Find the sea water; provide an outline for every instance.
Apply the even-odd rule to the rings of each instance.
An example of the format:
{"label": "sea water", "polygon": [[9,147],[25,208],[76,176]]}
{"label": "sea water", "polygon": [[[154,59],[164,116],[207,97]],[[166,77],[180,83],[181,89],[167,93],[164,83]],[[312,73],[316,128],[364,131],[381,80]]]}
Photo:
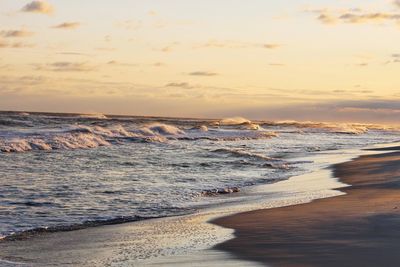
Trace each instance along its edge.
{"label": "sea water", "polygon": [[[220,120],[202,119],[183,119],[123,116],[107,116],[100,114],[65,114],[0,112],[0,236],[9,238],[46,231],[64,231],[110,224],[195,213],[200,208],[216,206],[228,201],[235,203],[235,192],[258,185],[273,184],[293,176],[313,171],[320,167],[312,158],[313,154],[332,153],[337,150],[400,141],[399,128],[379,125],[300,122],[288,121],[281,122],[259,121],[254,122],[241,118],[232,118]],[[246,195],[240,194],[237,201],[241,201]],[[223,197],[230,192],[232,197]]]}

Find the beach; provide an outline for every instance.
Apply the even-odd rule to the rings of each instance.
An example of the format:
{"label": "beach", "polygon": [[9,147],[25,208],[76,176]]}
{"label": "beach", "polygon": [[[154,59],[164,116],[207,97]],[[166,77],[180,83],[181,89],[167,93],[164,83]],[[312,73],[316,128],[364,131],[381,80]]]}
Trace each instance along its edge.
{"label": "beach", "polygon": [[377,149],[381,151],[388,150],[385,154],[363,156],[351,161],[333,166],[333,175],[351,186],[340,190],[347,194],[325,199],[316,200],[310,203],[268,210],[260,210],[217,219],[213,223],[225,227],[235,229],[235,238],[216,246],[218,250],[229,252],[243,259],[254,261],[270,266],[397,266],[400,261],[400,256],[398,252],[400,248],[400,196],[399,192],[400,184],[400,156],[399,147]]}
{"label": "beach", "polygon": [[376,1],[235,1],[229,0],[155,1],[112,1],[0,0],[0,134],[0,267],[229,267],[400,266],[400,106],[399,51],[400,0]]}
{"label": "beach", "polygon": [[[382,264],[386,266],[395,266],[398,259],[395,251],[398,247],[399,234],[396,224],[399,220],[397,180],[399,173],[398,161],[400,158],[399,147],[376,148],[375,151],[364,151],[367,155],[332,166],[331,170],[322,169],[316,172],[302,175],[281,182],[263,186],[258,189],[265,192],[264,202],[242,205],[224,206],[197,214],[148,220],[130,223],[94,227],[73,231],[37,234],[32,237],[0,242],[0,266],[186,266],[378,266]],[[342,162],[354,154],[348,153],[346,157],[333,156],[332,162]],[[327,157],[322,154],[319,158]],[[251,211],[243,213],[239,211]]]}

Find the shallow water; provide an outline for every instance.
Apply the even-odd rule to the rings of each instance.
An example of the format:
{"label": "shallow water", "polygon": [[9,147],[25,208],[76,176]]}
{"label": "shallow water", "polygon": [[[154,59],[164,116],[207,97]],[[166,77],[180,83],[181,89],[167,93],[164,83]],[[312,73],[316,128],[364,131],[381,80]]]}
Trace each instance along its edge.
{"label": "shallow water", "polygon": [[228,199],[218,195],[208,196],[203,192],[215,192],[219,189],[240,188],[285,180],[292,176],[315,170],[319,166],[313,161],[302,158],[324,151],[333,151],[338,149],[362,147],[366,145],[398,141],[399,133],[397,129],[367,125],[346,125],[340,124],[250,122],[240,119],[216,120],[177,119],[53,114],[0,113],[0,237],[31,230],[38,231],[57,231],[157,217],[185,214],[194,212],[200,207],[235,201],[235,196]]}

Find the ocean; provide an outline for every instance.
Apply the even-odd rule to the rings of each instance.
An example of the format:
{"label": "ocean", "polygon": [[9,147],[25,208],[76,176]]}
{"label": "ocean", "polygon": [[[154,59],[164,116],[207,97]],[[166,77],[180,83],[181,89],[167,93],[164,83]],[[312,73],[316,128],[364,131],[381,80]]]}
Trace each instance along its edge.
{"label": "ocean", "polygon": [[294,176],[312,172],[322,166],[311,160],[313,155],[329,154],[344,149],[362,148],[371,145],[398,142],[400,138],[400,129],[396,127],[362,124],[321,123],[288,121],[275,122],[269,121],[250,121],[243,118],[211,119],[193,119],[104,115],[100,114],[66,114],[11,112],[0,112],[0,238],[11,238],[43,232],[65,231],[103,225],[196,213],[200,209],[243,200],[247,189],[276,183]]}

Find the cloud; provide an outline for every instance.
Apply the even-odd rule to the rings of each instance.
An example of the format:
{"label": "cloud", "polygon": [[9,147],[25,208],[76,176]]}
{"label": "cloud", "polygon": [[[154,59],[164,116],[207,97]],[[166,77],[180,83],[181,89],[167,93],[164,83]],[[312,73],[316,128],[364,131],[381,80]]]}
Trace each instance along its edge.
{"label": "cloud", "polygon": [[255,43],[238,41],[228,40],[224,41],[216,40],[210,40],[208,41],[194,46],[194,48],[224,48],[233,49],[254,48],[258,48],[273,49],[277,49],[281,47],[282,46],[281,44],[273,43]]}
{"label": "cloud", "polygon": [[346,13],[339,16],[339,19],[346,23],[358,24],[362,23],[377,22],[387,21],[389,20],[400,21],[400,14],[382,13],[377,12],[379,13],[366,13],[360,14],[350,13]]}
{"label": "cloud", "polygon": [[194,87],[189,84],[190,83],[184,82],[171,82],[173,83],[169,83],[164,86],[167,87],[173,87],[187,89],[191,89]]}
{"label": "cloud", "polygon": [[[314,9],[306,10],[306,12],[312,13],[317,15],[316,19],[320,22],[324,24],[331,25],[339,23],[354,24],[379,23],[386,22],[391,22],[400,23],[400,13],[390,12],[368,11],[364,10],[360,8],[344,9],[330,9],[326,8],[324,9]],[[400,4],[400,0],[397,0],[396,3]]]}
{"label": "cloud", "polygon": [[61,62],[56,62],[48,64],[42,65],[34,65],[37,71],[38,70],[45,70],[59,72],[86,72],[93,71],[97,68],[85,62],[73,62],[59,61]]}
{"label": "cloud", "polygon": [[0,39],[0,48],[24,48],[33,47],[34,45],[26,43],[20,42],[9,42]]}
{"label": "cloud", "polygon": [[8,30],[6,31],[0,31],[0,36],[7,38],[12,38],[27,37],[31,36],[35,33],[23,30]]}
{"label": "cloud", "polygon": [[385,64],[396,63],[400,63],[400,54],[395,54],[397,53],[391,55],[389,60],[384,63]]}
{"label": "cloud", "polygon": [[[339,89],[341,90],[333,90],[333,93],[342,94],[350,94],[354,93],[365,94],[370,94],[375,92],[371,90],[350,90],[352,91],[345,90]],[[353,87],[359,88],[360,86],[361,85],[357,85]]]}
{"label": "cloud", "polygon": [[218,74],[213,72],[201,71],[197,71],[193,72],[187,74],[189,75],[194,76],[217,76]]}
{"label": "cloud", "polygon": [[276,49],[281,47],[283,45],[277,44],[264,44],[263,47],[267,49]]}
{"label": "cloud", "polygon": [[4,48],[8,47],[9,44],[6,42],[0,39],[0,48]]}
{"label": "cloud", "polygon": [[154,67],[162,67],[166,66],[166,64],[162,62],[157,62],[151,65]]}
{"label": "cloud", "polygon": [[333,25],[331,24],[336,24],[338,20],[333,16],[332,16],[329,14],[323,13],[319,15],[317,19],[324,24]]}
{"label": "cloud", "polygon": [[230,110],[228,109],[223,110],[219,116],[230,116],[234,114],[239,114],[246,117],[254,119],[283,120],[320,121],[357,122],[392,124],[400,124],[398,119],[400,112],[400,100],[395,100],[384,99],[380,100],[365,100],[343,101],[329,101],[314,103],[301,103],[292,105],[262,106],[247,108],[238,108]]}
{"label": "cloud", "polygon": [[167,53],[172,51],[173,50],[172,47],[168,46],[164,47],[160,50],[163,52]]}
{"label": "cloud", "polygon": [[107,65],[112,66],[123,66],[127,67],[138,66],[138,64],[129,63],[125,63],[114,60],[111,60],[107,62]]}
{"label": "cloud", "polygon": [[33,1],[29,3],[22,8],[21,11],[26,12],[38,13],[45,14],[51,14],[54,12],[54,8],[51,5],[44,1]]}
{"label": "cloud", "polygon": [[52,28],[59,29],[74,29],[78,28],[81,24],[78,22],[65,22],[60,24],[59,24],[52,27]]}
{"label": "cloud", "polygon": [[58,52],[57,54],[63,55],[76,56],[91,56],[90,54],[78,52]]}
{"label": "cloud", "polygon": [[154,51],[157,51],[167,53],[174,51],[175,48],[181,45],[180,43],[175,41],[176,42],[172,42],[160,48],[153,48]]}

